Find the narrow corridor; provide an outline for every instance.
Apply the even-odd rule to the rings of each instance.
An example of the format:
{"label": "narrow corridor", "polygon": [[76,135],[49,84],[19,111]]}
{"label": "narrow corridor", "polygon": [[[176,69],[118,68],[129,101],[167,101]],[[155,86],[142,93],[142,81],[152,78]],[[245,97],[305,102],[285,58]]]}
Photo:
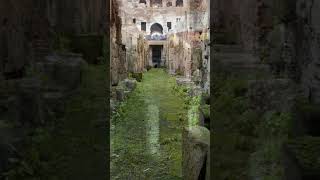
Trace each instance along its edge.
{"label": "narrow corridor", "polygon": [[144,74],[143,81],[137,85],[137,88],[130,94],[128,98],[121,106],[111,122],[111,178],[114,179],[181,179],[181,160],[182,154],[181,143],[182,129],[186,124],[186,120],[181,116],[187,112],[184,99],[176,94],[173,87],[175,86],[175,78],[170,76],[162,69],[152,69]]}

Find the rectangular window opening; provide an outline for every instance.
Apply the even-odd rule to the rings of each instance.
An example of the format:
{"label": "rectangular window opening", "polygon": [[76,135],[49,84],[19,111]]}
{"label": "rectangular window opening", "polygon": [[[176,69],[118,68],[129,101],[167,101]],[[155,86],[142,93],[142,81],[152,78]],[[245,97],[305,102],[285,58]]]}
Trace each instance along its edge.
{"label": "rectangular window opening", "polygon": [[171,22],[167,22],[168,31],[169,30],[172,28]]}
{"label": "rectangular window opening", "polygon": [[142,31],[146,31],[146,22],[141,22],[141,29]]}

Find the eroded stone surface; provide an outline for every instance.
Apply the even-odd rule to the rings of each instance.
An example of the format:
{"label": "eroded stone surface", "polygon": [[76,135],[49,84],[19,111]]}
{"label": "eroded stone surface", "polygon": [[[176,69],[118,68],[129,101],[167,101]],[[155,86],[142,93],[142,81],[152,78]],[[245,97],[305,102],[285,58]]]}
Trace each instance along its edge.
{"label": "eroded stone surface", "polygon": [[183,164],[182,166],[183,178],[187,180],[191,180],[198,179],[200,176],[201,169],[204,168],[206,169],[204,178],[209,180],[209,175],[208,177],[209,172],[208,169],[209,156],[210,138],[210,134],[209,130],[204,127],[198,126],[193,126],[193,127],[185,129],[184,129],[182,137],[183,137]]}

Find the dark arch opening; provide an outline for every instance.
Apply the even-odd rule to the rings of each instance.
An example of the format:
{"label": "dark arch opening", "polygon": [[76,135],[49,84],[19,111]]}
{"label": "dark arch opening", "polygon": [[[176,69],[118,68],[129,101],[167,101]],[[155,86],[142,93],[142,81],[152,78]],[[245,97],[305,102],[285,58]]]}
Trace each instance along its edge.
{"label": "dark arch opening", "polygon": [[162,7],[162,0],[150,0],[150,7],[156,7],[154,6]]}
{"label": "dark arch opening", "polygon": [[183,7],[183,0],[176,0],[176,7]]}
{"label": "dark arch opening", "polygon": [[161,34],[163,34],[163,27],[158,23],[154,23],[151,27],[150,29],[151,33],[152,34],[157,32]]}
{"label": "dark arch opening", "polygon": [[4,18],[2,22],[2,25],[5,26],[8,24],[8,19],[6,18]]}

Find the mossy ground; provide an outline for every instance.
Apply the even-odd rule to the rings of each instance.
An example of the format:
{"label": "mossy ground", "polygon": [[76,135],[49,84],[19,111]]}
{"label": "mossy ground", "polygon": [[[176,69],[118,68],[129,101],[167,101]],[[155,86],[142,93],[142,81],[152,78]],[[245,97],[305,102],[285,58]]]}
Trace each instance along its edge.
{"label": "mossy ground", "polygon": [[181,146],[182,128],[187,124],[186,117],[187,111],[184,98],[178,95],[174,92],[175,82],[175,78],[170,76],[162,69],[152,69],[144,74],[142,82],[138,84],[136,89],[130,94],[128,99],[120,106],[118,112],[112,117],[111,138],[111,175],[112,179],[159,179],[163,180],[170,179],[181,179],[181,162],[182,150]]}
{"label": "mossy ground", "polygon": [[290,113],[272,111],[259,114],[250,107],[250,101],[247,95],[248,87],[246,79],[230,77],[226,78],[217,75],[213,80],[214,88],[212,97],[214,100],[212,105],[213,109],[211,116],[213,124],[213,152],[215,154],[213,166],[213,179],[256,179],[282,179],[284,171],[281,160],[281,148],[282,144],[288,137],[289,123],[291,119]]}
{"label": "mossy ground", "polygon": [[56,119],[56,122],[48,123],[55,125],[46,127],[38,128],[35,131],[28,139],[28,145],[23,152],[21,160],[16,164],[17,166],[6,173],[10,180],[20,179],[31,180],[41,179],[52,180],[66,180],[75,179],[79,180],[98,179],[104,179],[107,173],[107,169],[106,159],[100,157],[106,157],[108,133],[105,132],[106,114],[106,91],[108,83],[106,83],[106,76],[107,70],[105,65],[89,65],[83,75],[83,80],[79,89],[75,92],[67,99],[65,113],[61,119]]}
{"label": "mossy ground", "polygon": [[319,168],[320,170],[320,158],[319,160],[320,152],[320,138],[318,137],[306,136],[301,136],[303,137],[292,138],[288,140],[287,145],[290,150],[295,156],[297,161],[303,172],[303,175],[310,176],[319,177],[320,175]]}

